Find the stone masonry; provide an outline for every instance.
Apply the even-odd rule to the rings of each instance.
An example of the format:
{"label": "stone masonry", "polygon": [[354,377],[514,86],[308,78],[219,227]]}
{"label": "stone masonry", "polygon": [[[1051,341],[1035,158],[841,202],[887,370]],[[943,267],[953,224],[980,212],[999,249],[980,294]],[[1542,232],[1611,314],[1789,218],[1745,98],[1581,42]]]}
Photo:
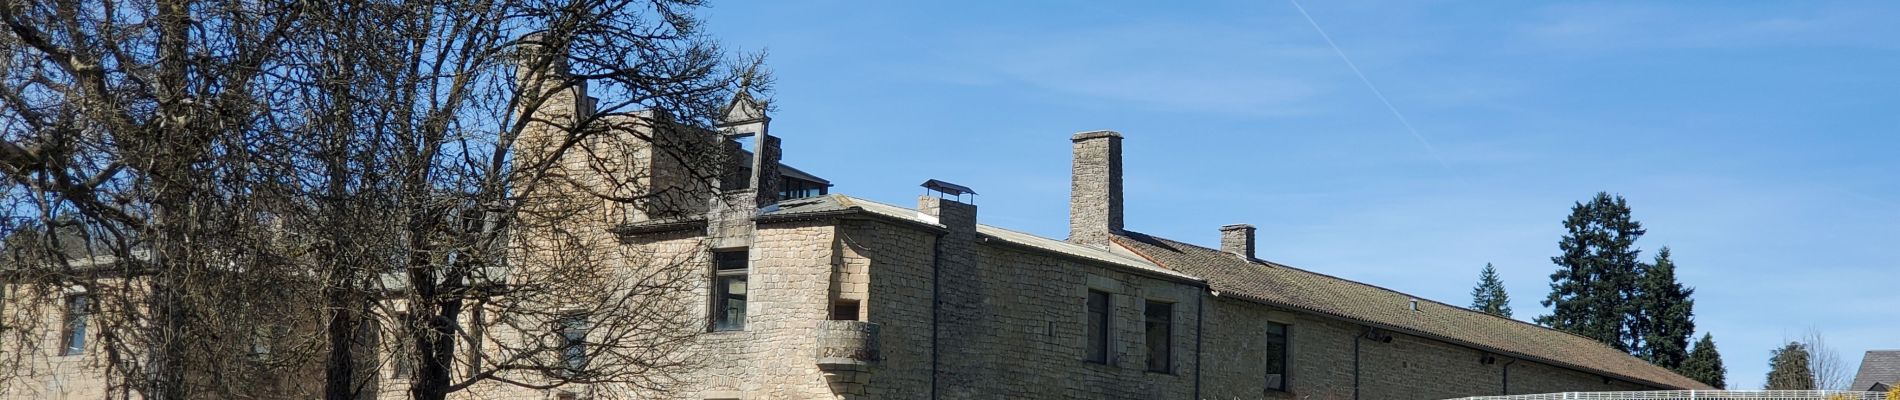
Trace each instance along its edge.
{"label": "stone masonry", "polygon": [[[657,150],[630,135],[610,135],[628,149],[629,161],[604,168],[571,168],[572,175],[594,170],[630,172],[638,181],[582,176],[576,182],[612,189],[653,190],[672,185],[701,197],[676,208],[587,213],[566,229],[596,232],[594,256],[615,258],[611,265],[668,265],[692,274],[692,288],[673,300],[709,328],[714,317],[713,251],[746,251],[744,329],[702,332],[680,352],[698,366],[669,388],[632,388],[605,384],[536,389],[493,383],[470,388],[459,396],[484,399],[648,398],[717,399],[1437,399],[1477,395],[1676,388],[1671,385],[1628,378],[1630,371],[1584,369],[1567,360],[1531,358],[1499,352],[1471,341],[1399,331],[1349,315],[1331,314],[1234,296],[1212,288],[1207,279],[1181,273],[1124,244],[1121,134],[1107,130],[1074,134],[1069,236],[1065,242],[980,224],[977,206],[934,195],[922,196],[914,210],[841,195],[791,200],[771,198],[779,156],[777,139],[765,133],[763,110],[748,110],[745,123],[723,132],[678,132],[681,143],[723,144],[738,130],[754,137],[765,151],[754,159],[750,188],[716,191],[717,183],[692,181],[677,163],[655,162]],[[36,366],[31,390],[0,391],[11,398],[98,398],[104,389],[74,362],[56,359]],[[1269,322],[1288,326],[1286,389],[1267,388]],[[1256,255],[1252,225],[1223,226],[1218,250],[1250,260]],[[1091,328],[1105,325],[1106,361],[1090,360]],[[590,202],[577,189],[526,200],[553,203]],[[1090,292],[1107,294],[1106,316],[1091,326]],[[401,396],[398,380],[385,376],[383,397]],[[1169,348],[1166,360],[1148,360],[1151,345]],[[526,254],[518,262],[526,264],[564,254]],[[564,102],[587,97],[579,92],[561,95]]]}
{"label": "stone masonry", "polygon": [[1113,131],[1090,131],[1075,134],[1072,138],[1073,150],[1069,241],[1079,244],[1106,248],[1110,236],[1119,233],[1123,227],[1123,204],[1121,150],[1122,135]]}

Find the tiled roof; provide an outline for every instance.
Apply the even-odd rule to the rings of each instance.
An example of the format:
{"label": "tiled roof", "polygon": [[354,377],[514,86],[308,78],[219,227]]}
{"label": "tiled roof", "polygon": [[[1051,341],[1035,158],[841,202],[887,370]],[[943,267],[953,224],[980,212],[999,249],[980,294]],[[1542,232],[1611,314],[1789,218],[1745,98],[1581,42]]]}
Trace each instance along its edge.
{"label": "tiled roof", "polygon": [[[1636,358],[1591,339],[1503,317],[1486,314],[1371,285],[1263,261],[1244,259],[1239,255],[1127,231],[1114,241],[1165,267],[1207,279],[1210,288],[1226,296],[1325,315],[1532,360],[1661,387],[1710,390],[1708,386]],[[1411,310],[1410,301],[1418,300],[1418,311]]]}
{"label": "tiled roof", "polygon": [[[1181,272],[1161,267],[1146,260],[1097,248],[1078,245],[1064,241],[1046,238],[988,225],[977,224],[977,233],[983,239],[1045,253],[1113,265],[1148,275],[1179,281],[1201,283],[1201,279]],[[880,217],[940,228],[944,227],[933,219],[925,218],[916,210],[839,194],[831,194],[781,202],[761,213],[761,218],[796,218],[806,216],[832,215],[844,213],[863,213]]]}
{"label": "tiled roof", "polygon": [[1079,245],[1064,241],[1040,237],[1029,234],[986,225],[979,224],[977,231],[984,238],[1042,251],[1099,262],[1115,264],[1179,281],[1188,281],[1199,285],[1204,283],[1204,279],[1156,265],[1148,261],[1092,247]]}
{"label": "tiled roof", "polygon": [[1866,352],[1863,358],[1859,369],[1849,390],[1865,390],[1877,384],[1885,384],[1890,386],[1900,381],[1900,350],[1872,350]]}

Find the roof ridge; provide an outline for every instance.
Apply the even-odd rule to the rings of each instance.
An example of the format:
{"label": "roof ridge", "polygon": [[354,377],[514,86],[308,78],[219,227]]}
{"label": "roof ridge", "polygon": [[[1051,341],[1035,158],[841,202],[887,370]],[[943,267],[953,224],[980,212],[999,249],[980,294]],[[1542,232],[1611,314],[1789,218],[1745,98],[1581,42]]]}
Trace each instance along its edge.
{"label": "roof ridge", "polygon": [[[1039,251],[1069,257],[1089,258],[1093,262],[1114,264],[1124,268],[1133,268],[1147,274],[1169,277],[1174,279],[1197,282],[1205,286],[1206,278],[1167,268],[1149,259],[1119,254],[1109,250],[1076,244],[1027,232],[977,222],[975,233],[980,236],[995,238],[1005,243],[1013,243],[1034,248]],[[916,213],[920,215],[923,211],[839,193],[834,193],[827,196],[836,196],[839,203],[849,209],[877,213],[881,212],[866,210],[865,206],[886,207],[893,209],[883,211],[901,210],[907,213]],[[1006,235],[1018,235],[1024,238],[999,237],[998,233]],[[1030,241],[1043,241],[1049,244],[1026,244]],[[914,214],[905,214],[905,218],[909,218]],[[1064,246],[1068,249],[1057,249]]]}
{"label": "roof ridge", "polygon": [[[1473,315],[1483,315],[1512,322],[1522,326],[1535,328],[1540,332],[1549,332],[1560,333],[1567,337],[1576,339],[1596,347],[1598,351],[1606,351],[1612,354],[1621,355],[1620,359],[1633,366],[1645,366],[1677,376],[1689,381],[1693,381],[1673,371],[1653,364],[1591,338],[1566,331],[1518,320],[1489,314],[1372,284],[1309,270],[1263,259],[1235,257],[1249,264],[1275,266],[1290,270],[1347,284],[1356,285],[1410,298],[1414,300],[1424,300]],[[1214,248],[1128,230],[1124,230],[1118,237],[1138,242],[1144,240],[1129,235],[1143,236],[1164,243],[1156,243],[1167,246],[1176,245],[1211,252],[1226,253]],[[1634,379],[1640,381],[1650,381],[1655,384],[1664,384],[1649,378],[1642,378],[1628,373],[1599,370],[1598,373],[1620,375],[1627,379]],[[1493,345],[1472,342],[1473,345],[1501,350]],[[1437,333],[1420,332],[1436,336],[1442,335]],[[1584,367],[1579,364],[1575,366],[1590,369],[1598,369],[1593,367]],[[1561,360],[1549,360],[1561,363],[1566,363]],[[1347,317],[1353,319],[1361,319],[1358,317]]]}
{"label": "roof ridge", "polygon": [[[1455,305],[1369,283],[1354,280],[1268,260],[1254,257],[1243,261],[1255,263],[1262,263],[1361,285],[1434,303],[1465,312],[1501,319],[1520,324],[1573,336],[1618,352],[1623,352],[1591,338],[1567,331],[1511,318],[1472,310],[1467,307]],[[1213,248],[1133,231],[1124,231],[1128,233],[1133,233],[1211,251],[1222,251]]]}

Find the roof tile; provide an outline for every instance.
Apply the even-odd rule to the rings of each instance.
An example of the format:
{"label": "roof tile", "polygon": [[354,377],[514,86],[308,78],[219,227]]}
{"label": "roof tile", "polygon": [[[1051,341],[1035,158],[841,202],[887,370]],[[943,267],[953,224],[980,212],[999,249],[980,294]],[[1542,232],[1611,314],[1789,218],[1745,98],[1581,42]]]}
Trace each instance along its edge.
{"label": "roof tile", "polygon": [[[1169,268],[1207,279],[1210,288],[1228,296],[1321,314],[1556,365],[1602,374],[1656,386],[1704,390],[1710,387],[1585,337],[1429,300],[1388,289],[1269,262],[1245,258],[1240,255],[1127,231],[1116,242]],[[1411,310],[1410,303],[1419,300],[1418,311]]]}

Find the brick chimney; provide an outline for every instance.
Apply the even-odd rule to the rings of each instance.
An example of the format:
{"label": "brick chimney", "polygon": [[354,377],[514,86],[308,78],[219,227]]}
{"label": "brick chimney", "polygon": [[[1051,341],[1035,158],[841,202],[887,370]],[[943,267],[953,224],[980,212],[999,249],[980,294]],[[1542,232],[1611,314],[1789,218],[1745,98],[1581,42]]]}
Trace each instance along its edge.
{"label": "brick chimney", "polygon": [[1118,132],[1102,130],[1077,133],[1072,137],[1073,151],[1069,241],[1078,244],[1106,248],[1112,235],[1121,233],[1123,229],[1123,203],[1121,149],[1122,136]]}
{"label": "brick chimney", "polygon": [[1246,224],[1232,224],[1220,227],[1221,235],[1220,249],[1225,252],[1232,253],[1250,259],[1255,259],[1255,236],[1256,230],[1254,226]]}

